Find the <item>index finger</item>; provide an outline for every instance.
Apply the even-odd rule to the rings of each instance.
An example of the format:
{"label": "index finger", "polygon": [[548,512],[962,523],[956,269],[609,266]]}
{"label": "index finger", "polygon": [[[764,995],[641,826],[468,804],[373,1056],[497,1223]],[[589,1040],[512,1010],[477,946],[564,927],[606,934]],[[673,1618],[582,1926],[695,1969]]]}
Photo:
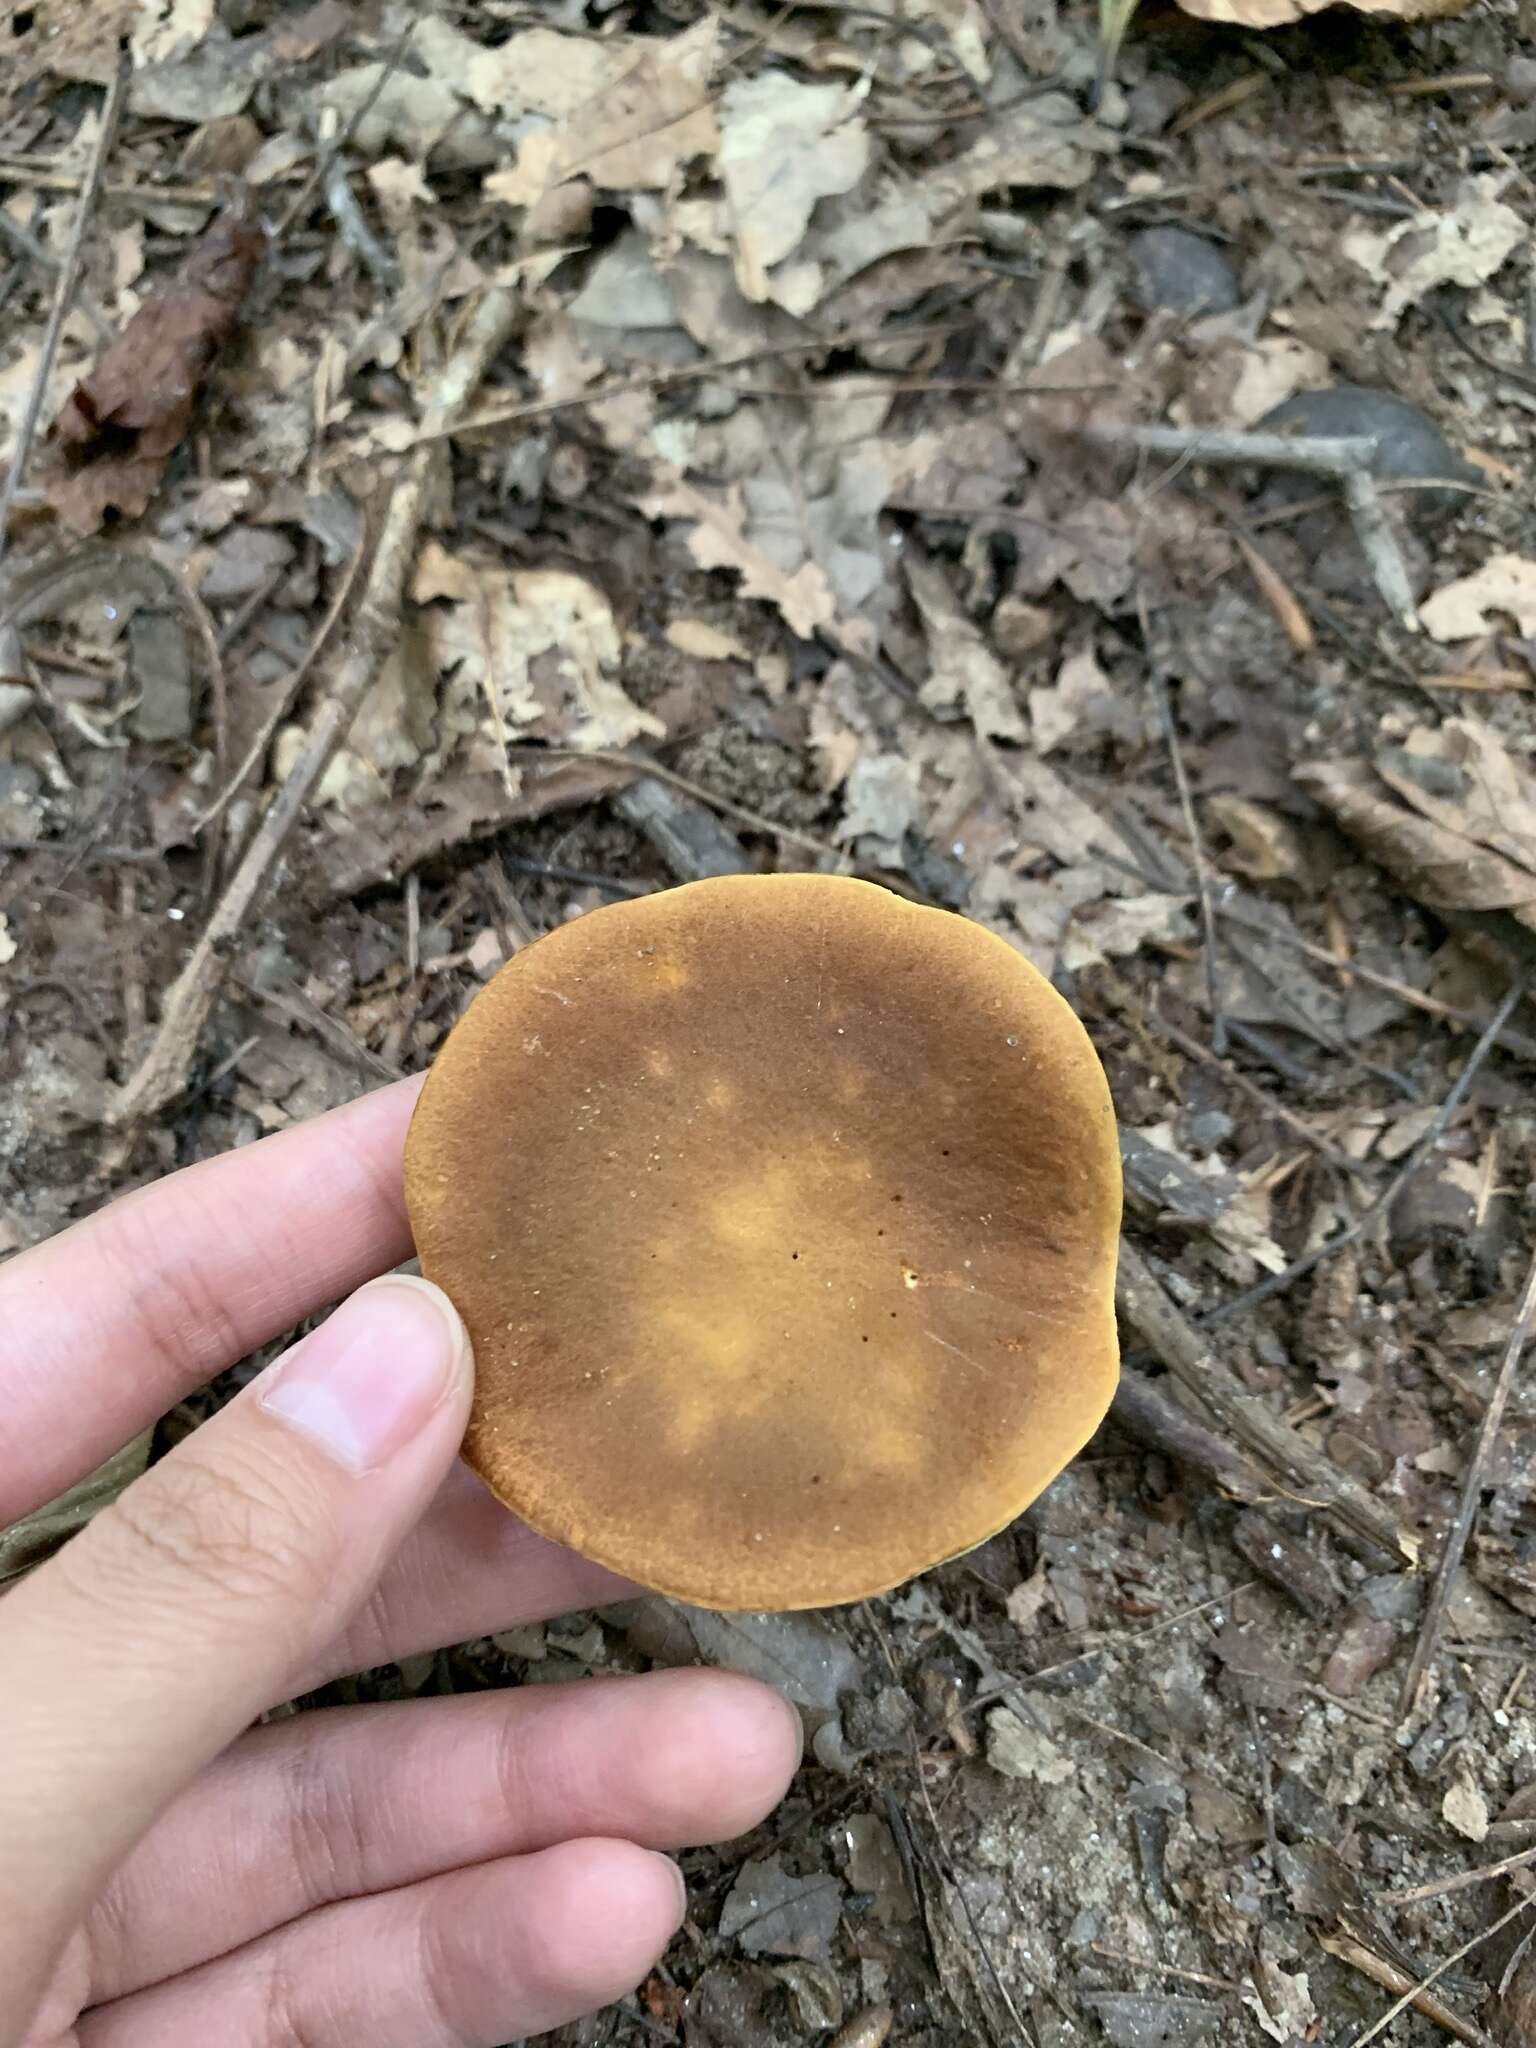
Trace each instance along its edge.
{"label": "index finger", "polygon": [[128,1195],[0,1268],[0,1527],[72,1485],[201,1382],[412,1253],[400,1172],[405,1134],[422,1076],[375,1091],[341,1109]]}

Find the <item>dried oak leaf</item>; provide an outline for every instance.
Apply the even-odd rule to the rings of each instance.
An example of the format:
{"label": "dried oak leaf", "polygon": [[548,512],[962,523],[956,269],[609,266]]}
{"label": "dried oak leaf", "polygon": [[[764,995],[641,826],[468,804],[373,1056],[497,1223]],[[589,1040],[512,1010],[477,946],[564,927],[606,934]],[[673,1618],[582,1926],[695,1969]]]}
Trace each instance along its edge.
{"label": "dried oak leaf", "polygon": [[50,429],[49,444],[55,452],[55,474],[48,487],[48,499],[62,520],[82,535],[99,530],[110,507],[131,518],[142,514],[190,423],[199,387],[232,330],[267,242],[263,227],[249,215],[235,209],[220,218],[194,246],[173,278],[149,297],[67,399]]}
{"label": "dried oak leaf", "polygon": [[1320,762],[1298,769],[1296,780],[1331,813],[1342,830],[1422,903],[1433,910],[1506,911],[1520,923],[1536,931],[1536,873],[1427,816],[1417,815],[1398,802],[1390,785],[1368,762]]}

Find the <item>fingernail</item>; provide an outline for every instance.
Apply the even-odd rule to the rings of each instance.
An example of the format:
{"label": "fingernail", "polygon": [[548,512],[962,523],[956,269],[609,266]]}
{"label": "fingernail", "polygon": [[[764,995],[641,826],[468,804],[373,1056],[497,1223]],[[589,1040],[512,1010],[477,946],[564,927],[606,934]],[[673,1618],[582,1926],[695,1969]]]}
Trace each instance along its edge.
{"label": "fingernail", "polygon": [[415,1436],[460,1379],[468,1346],[463,1326],[445,1295],[425,1281],[394,1275],[366,1286],[284,1356],[260,1383],[259,1400],[264,1410],[309,1438],[348,1471],[358,1475],[382,1465]]}
{"label": "fingernail", "polygon": [[678,1864],[670,1857],[659,1852],[652,1852],[657,1862],[665,1866],[669,1873],[677,1894],[677,1920],[680,1925],[688,1908],[688,1897],[686,1881]]}

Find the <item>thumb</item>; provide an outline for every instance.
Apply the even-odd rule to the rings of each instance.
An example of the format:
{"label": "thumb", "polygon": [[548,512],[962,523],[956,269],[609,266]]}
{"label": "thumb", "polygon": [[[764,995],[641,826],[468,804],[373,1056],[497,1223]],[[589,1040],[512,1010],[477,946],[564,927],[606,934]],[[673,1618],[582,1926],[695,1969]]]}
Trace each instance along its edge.
{"label": "thumb", "polygon": [[392,1277],[368,1285],[136,1484],[53,1559],[0,1602],[0,1754],[8,1760],[0,1784],[0,1981],[40,1994],[63,1942],[107,1876],[172,1796],[266,1707],[284,1697],[290,1676],[347,1622],[438,1487],[463,1437],[472,1383],[468,1339],[447,1297],[423,1280]]}

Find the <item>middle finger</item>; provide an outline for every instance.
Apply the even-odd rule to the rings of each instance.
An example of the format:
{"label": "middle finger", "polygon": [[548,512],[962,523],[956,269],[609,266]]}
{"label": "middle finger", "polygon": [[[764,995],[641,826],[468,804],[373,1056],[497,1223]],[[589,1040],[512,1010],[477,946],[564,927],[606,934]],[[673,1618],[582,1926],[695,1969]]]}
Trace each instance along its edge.
{"label": "middle finger", "polygon": [[586,1681],[392,1706],[327,1710],[276,1723],[241,1740],[167,1811],[110,1885],[88,1923],[93,2003],[119,1997],[229,1951],[320,1905],[413,1883],[445,1871],[589,1836],[618,1837],[659,1850],[730,1838],[757,1823],[781,1797],[798,1760],[800,1731],[795,1711],[766,1687],[732,1674],[678,1671],[638,1678]]}

